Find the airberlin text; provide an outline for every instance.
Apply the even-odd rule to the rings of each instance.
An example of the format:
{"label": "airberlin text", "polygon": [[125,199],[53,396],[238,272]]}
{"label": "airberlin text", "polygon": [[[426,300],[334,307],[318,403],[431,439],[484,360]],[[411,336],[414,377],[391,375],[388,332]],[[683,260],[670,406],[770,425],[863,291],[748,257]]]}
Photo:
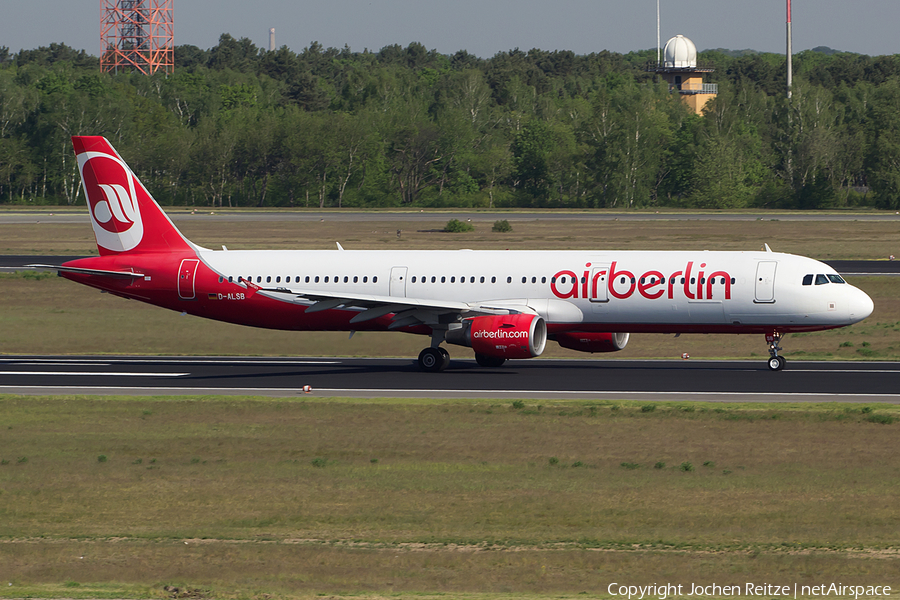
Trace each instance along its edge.
{"label": "airberlin text", "polygon": [[713,596],[718,597],[727,596],[768,597],[806,597],[829,596],[844,598],[889,597],[892,590],[890,586],[867,585],[846,585],[839,583],[825,583],[818,585],[802,585],[795,583],[791,585],[782,585],[746,582],[742,584],[724,585],[714,583],[706,585],[690,584],[676,584],[628,585],[615,582],[608,585],[607,593],[612,596],[620,596],[629,600],[641,600],[648,597],[663,600],[673,597],[700,596]]}
{"label": "airberlin text", "polygon": [[592,299],[605,298],[627,299],[637,293],[646,299],[653,300],[661,298],[674,299],[675,295],[683,296],[690,300],[730,300],[733,281],[730,274],[722,270],[709,270],[705,262],[696,267],[694,261],[688,261],[684,269],[673,272],[667,276],[658,270],[649,270],[637,277],[634,272],[620,266],[617,261],[612,261],[608,268],[602,267],[591,268],[591,263],[587,263],[581,276],[570,270],[562,270],[554,275],[550,283],[551,292],[558,298],[588,298]]}
{"label": "airberlin text", "polygon": [[485,338],[494,340],[511,339],[517,339],[528,338],[528,331],[511,329],[501,329],[499,330],[478,330],[473,333],[475,338]]}

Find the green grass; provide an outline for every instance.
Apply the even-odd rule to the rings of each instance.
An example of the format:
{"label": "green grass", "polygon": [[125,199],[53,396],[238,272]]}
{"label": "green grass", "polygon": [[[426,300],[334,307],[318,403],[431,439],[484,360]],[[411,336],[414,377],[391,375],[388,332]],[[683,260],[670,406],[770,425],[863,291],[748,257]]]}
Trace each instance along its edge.
{"label": "green grass", "polygon": [[676,583],[717,581],[730,574],[770,580],[786,572],[802,583],[835,576],[846,582],[900,583],[895,565],[897,508],[896,418],[900,406],[662,403],[648,413],[639,402],[598,403],[541,401],[541,406],[473,400],[389,399],[292,401],[254,398],[0,397],[0,458],[0,551],[5,597],[161,597],[163,585],[187,586],[211,597],[248,597],[263,593],[292,597],[316,594],[555,594],[601,593],[610,578],[666,578]]}

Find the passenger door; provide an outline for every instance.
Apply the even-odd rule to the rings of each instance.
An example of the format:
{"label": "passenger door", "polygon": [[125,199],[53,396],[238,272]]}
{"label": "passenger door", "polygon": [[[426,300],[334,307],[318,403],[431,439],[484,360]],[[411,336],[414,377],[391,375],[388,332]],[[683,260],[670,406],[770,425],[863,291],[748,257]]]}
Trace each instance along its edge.
{"label": "passenger door", "polygon": [[775,303],[774,289],[774,285],[777,261],[762,261],[758,263],[756,276],[755,289],[755,303]]}

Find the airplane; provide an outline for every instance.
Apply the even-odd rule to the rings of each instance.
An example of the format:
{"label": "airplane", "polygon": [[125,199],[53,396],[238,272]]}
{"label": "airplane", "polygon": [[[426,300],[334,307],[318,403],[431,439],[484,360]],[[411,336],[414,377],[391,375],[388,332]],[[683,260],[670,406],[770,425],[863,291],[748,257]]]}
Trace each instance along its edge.
{"label": "airplane", "polygon": [[444,343],[471,348],[480,367],[499,367],[507,360],[540,357],[548,341],[585,353],[616,352],[626,347],[632,333],[763,334],[769,349],[768,369],[780,372],[786,364],[779,342],[786,333],[826,330],[850,325],[869,317],[875,305],[868,295],[844,280],[832,267],[810,258],[774,252],[766,244],[764,251],[624,251],[602,250],[544,251],[407,251],[345,250],[338,242],[336,250],[212,250],[198,246],[184,237],[104,136],[74,136],[72,140],[100,256],[28,267],[57,269],[59,276],[109,293],[196,316],[254,327],[302,331],[398,331],[431,337],[417,359],[423,372],[442,372],[451,362]]}

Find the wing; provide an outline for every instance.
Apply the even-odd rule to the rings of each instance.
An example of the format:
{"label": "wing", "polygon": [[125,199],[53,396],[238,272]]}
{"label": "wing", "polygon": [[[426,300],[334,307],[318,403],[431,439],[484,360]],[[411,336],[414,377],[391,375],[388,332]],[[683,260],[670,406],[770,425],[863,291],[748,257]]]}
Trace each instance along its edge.
{"label": "wing", "polygon": [[319,290],[312,290],[280,287],[276,288],[263,288],[240,277],[239,283],[244,284],[251,293],[259,293],[271,298],[308,306],[305,312],[310,313],[339,308],[357,310],[358,314],[350,320],[351,325],[393,314],[389,329],[394,329],[419,325],[446,327],[465,318],[490,314],[510,314],[534,311],[527,306],[504,302],[500,305],[490,302],[467,303],[458,301],[348,293],[326,293]]}

